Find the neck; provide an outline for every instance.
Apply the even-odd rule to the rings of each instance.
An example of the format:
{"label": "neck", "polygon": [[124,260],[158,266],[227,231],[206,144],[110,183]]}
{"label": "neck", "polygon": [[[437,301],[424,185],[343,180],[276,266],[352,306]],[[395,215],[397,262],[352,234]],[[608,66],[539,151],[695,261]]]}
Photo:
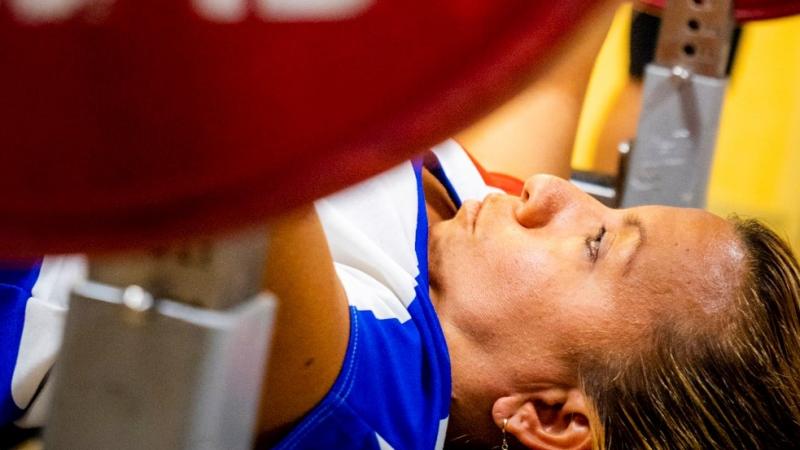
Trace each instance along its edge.
{"label": "neck", "polygon": [[449,423],[446,440],[447,444],[446,448],[453,449],[487,448],[486,443],[491,441],[489,438],[494,430],[492,426],[491,415],[493,400],[504,390],[497,385],[498,379],[493,379],[485,373],[487,367],[492,365],[487,356],[484,349],[471,338],[467,330],[463,330],[445,320],[442,324],[451,360],[451,374],[452,386]]}
{"label": "neck", "polygon": [[[448,313],[448,309],[458,305],[447,305],[433,275],[435,263],[430,261],[431,280],[430,295],[440,321],[451,359],[451,371],[452,389],[451,410],[447,438],[447,448],[457,449],[486,448],[484,437],[491,433],[491,415],[492,395],[497,389],[487,385],[481,369],[486,366],[487,356],[485,350],[472,336],[469,329],[460,326]],[[456,206],[442,184],[428,170],[423,170],[423,187],[429,226],[452,218],[457,212]]]}
{"label": "neck", "polygon": [[452,218],[455,214],[457,209],[445,188],[431,173],[424,169],[422,173],[423,177],[423,188],[425,196],[427,215],[428,217],[429,227],[441,221]]}

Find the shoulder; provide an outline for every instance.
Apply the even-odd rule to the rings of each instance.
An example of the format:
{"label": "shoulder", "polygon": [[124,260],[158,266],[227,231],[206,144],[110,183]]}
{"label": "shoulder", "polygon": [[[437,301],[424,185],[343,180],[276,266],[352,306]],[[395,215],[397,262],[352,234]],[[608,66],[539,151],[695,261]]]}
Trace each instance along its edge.
{"label": "shoulder", "polygon": [[[381,302],[384,306],[404,308],[415,296],[414,288],[419,270],[419,243],[418,228],[424,220],[424,209],[420,210],[422,194],[419,179],[419,168],[408,162],[391,170],[317,202],[316,206],[337,271],[347,291],[349,304],[369,310],[369,303]],[[367,292],[374,292],[370,302],[364,302],[370,298]]]}

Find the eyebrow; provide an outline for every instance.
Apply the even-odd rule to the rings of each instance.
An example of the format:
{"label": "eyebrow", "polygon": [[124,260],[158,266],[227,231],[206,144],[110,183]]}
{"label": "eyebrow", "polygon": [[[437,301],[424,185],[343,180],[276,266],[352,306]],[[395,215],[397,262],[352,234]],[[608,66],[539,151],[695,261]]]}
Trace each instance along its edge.
{"label": "eyebrow", "polygon": [[629,213],[623,217],[623,225],[627,227],[634,227],[638,229],[639,237],[635,244],[635,248],[625,263],[625,267],[624,272],[627,273],[632,265],[641,248],[646,242],[647,235],[646,230],[641,220],[638,216]]}

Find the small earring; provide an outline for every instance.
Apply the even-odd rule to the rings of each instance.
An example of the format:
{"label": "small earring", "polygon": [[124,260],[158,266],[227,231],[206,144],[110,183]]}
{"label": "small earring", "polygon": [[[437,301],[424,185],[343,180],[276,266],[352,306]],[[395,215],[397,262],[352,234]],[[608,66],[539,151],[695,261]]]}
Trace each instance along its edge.
{"label": "small earring", "polygon": [[503,419],[502,434],[502,439],[501,450],[508,450],[509,448],[507,440],[506,429],[507,424],[509,419],[505,418]]}

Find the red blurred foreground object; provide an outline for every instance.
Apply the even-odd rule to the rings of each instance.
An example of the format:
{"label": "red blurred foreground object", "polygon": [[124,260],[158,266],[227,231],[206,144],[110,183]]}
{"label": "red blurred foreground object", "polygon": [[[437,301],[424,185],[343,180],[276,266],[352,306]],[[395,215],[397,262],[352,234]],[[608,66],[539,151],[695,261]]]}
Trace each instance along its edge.
{"label": "red blurred foreground object", "polygon": [[[796,0],[735,0],[735,17],[740,22],[744,22],[756,20],[762,20],[800,14],[800,1]],[[667,0],[642,0],[643,3],[659,8],[663,8]],[[700,7],[706,2],[710,2],[714,0],[683,0],[692,2]]]}
{"label": "red blurred foreground object", "polygon": [[6,257],[45,252],[97,251],[142,245],[192,234],[208,233],[259,220],[348,185],[391,166],[442,139],[513,93],[542,61],[546,53],[588,9],[586,0],[401,0],[51,0],[0,0],[0,140],[3,175],[0,179],[0,255]]}

